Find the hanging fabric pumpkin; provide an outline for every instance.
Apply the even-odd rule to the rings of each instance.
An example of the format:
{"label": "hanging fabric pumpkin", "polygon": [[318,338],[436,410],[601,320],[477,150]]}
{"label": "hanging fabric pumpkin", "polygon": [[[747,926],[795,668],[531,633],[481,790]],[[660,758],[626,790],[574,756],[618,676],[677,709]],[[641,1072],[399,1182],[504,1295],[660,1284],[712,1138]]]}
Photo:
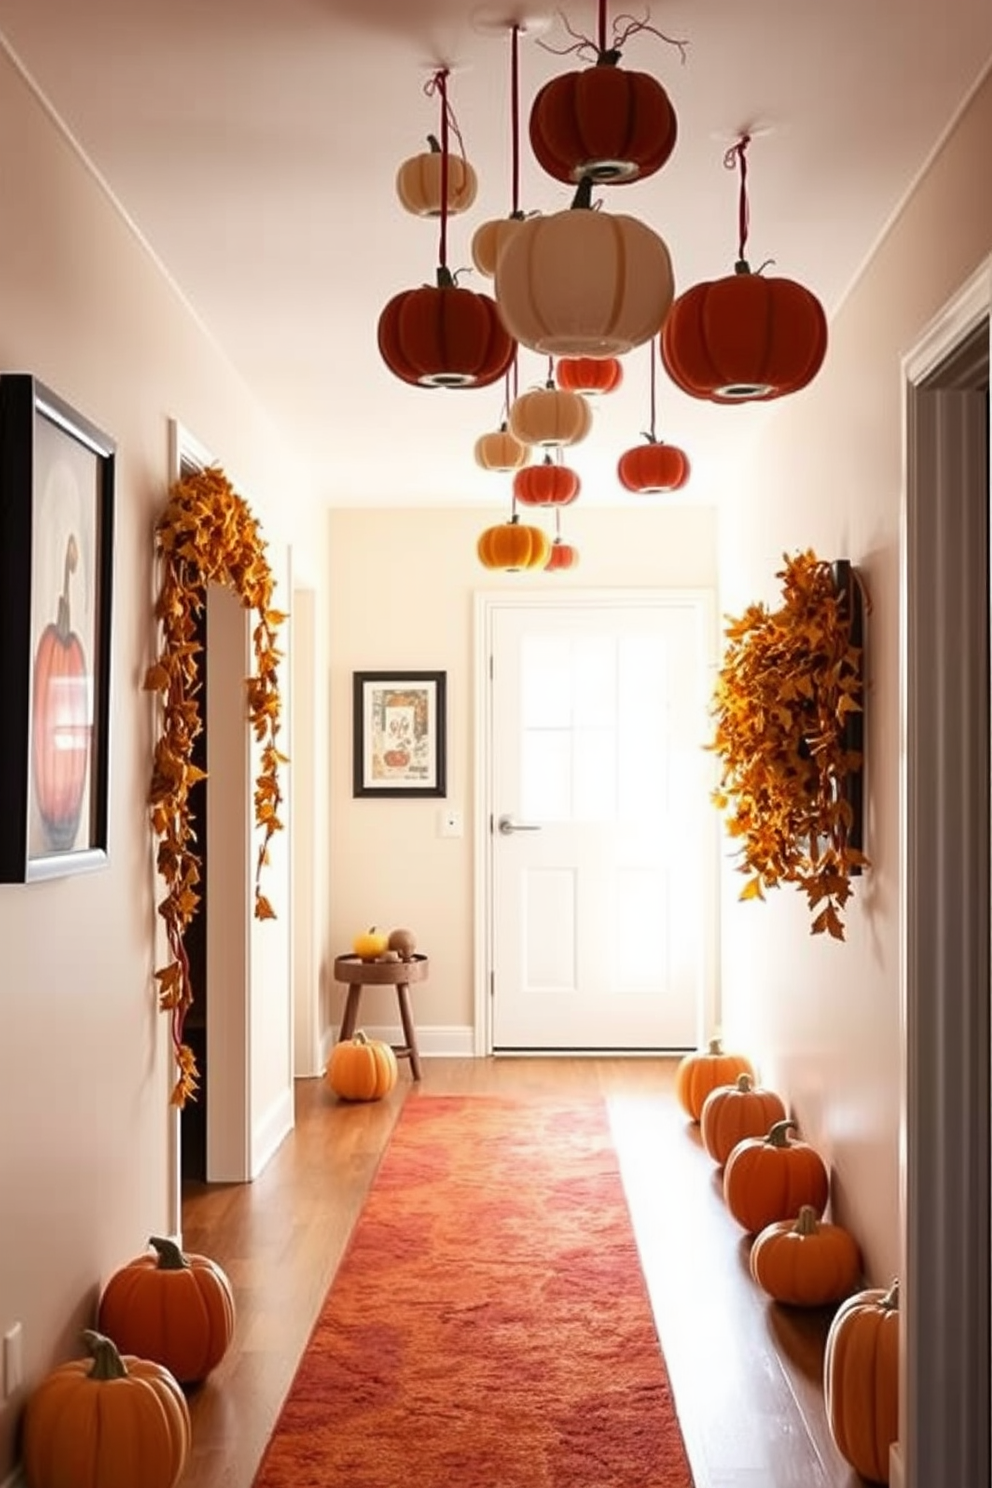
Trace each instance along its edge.
{"label": "hanging fabric pumpkin", "polygon": [[591,210],[591,180],[582,180],[570,209],[527,219],[503,246],[495,271],[495,296],[505,328],[517,342],[538,352],[556,356],[618,357],[653,337],[662,327],[674,298],[674,281],[669,251],[661,236],[634,217]]}
{"label": "hanging fabric pumpkin", "polygon": [[487,220],[478,227],[472,237],[470,248],[473,264],[477,271],[485,277],[494,278],[497,262],[505,245],[519,229],[525,220],[523,213],[517,213],[504,218]]}
{"label": "hanging fabric pumpkin", "polygon": [[380,315],[378,326],[378,346],[383,359],[394,374],[407,383],[429,387],[462,387],[490,385],[504,375],[511,363],[517,348],[505,329],[494,301],[488,296],[458,287],[448,269],[438,268],[436,286],[425,286],[400,292],[390,300]]}
{"label": "hanging fabric pumpkin", "polygon": [[554,462],[548,454],[542,463],[525,467],[517,472],[513,481],[513,498],[528,506],[558,507],[574,502],[579,495],[581,483],[578,474],[567,466]]}
{"label": "hanging fabric pumpkin", "polygon": [[622,454],[618,462],[617,471],[620,482],[627,490],[637,494],[656,494],[673,492],[685,486],[690,476],[690,464],[687,456],[679,447],[649,438],[646,444],[633,447]]}
{"label": "hanging fabric pumpkin", "polygon": [[616,357],[565,357],[559,359],[555,368],[555,380],[559,388],[580,393],[587,396],[608,393],[619,387],[623,379],[623,365]]}
{"label": "hanging fabric pumpkin", "polygon": [[551,545],[546,533],[541,528],[521,523],[515,513],[506,523],[488,528],[480,535],[477,544],[477,556],[485,568],[509,572],[544,568],[549,557]]}
{"label": "hanging fabric pumpkin", "polygon": [[588,403],[580,394],[556,388],[550,379],[543,388],[533,389],[517,397],[510,407],[509,426],[514,435],[526,445],[550,448],[576,444],[586,437],[592,426],[592,413]]}
{"label": "hanging fabric pumpkin", "polygon": [[487,433],[479,437],[474,448],[475,461],[482,469],[502,473],[514,471],[525,465],[530,457],[530,447],[521,441],[509,431],[505,420],[498,430]]}
{"label": "hanging fabric pumpkin", "polygon": [[554,539],[545,568],[548,572],[569,570],[579,564],[579,550],[573,545],[562,540],[560,536]]}
{"label": "hanging fabric pumpkin", "polygon": [[[421,153],[403,162],[397,171],[396,184],[397,194],[402,205],[411,214],[422,217],[437,217],[441,215],[444,188],[442,184],[443,166],[441,145],[434,135],[428,135],[429,151]],[[478,187],[477,174],[469,162],[457,155],[451,155],[447,162],[447,215],[454,215],[466,211],[474,202]]]}

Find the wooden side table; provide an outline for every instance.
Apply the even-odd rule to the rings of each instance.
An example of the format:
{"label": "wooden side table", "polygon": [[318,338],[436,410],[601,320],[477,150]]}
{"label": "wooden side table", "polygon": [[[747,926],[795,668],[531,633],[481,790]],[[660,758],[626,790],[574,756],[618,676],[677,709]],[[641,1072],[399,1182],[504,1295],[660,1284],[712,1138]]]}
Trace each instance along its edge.
{"label": "wooden side table", "polygon": [[357,1023],[363,987],[370,985],[390,985],[395,986],[405,1044],[393,1047],[397,1058],[409,1058],[413,1079],[421,1080],[421,1067],[409,995],[410,983],[427,981],[429,964],[427,955],[414,954],[409,961],[366,961],[352,953],[336,957],[334,964],[335,981],[348,985],[348,989],[339,1034],[339,1041],[352,1038]]}

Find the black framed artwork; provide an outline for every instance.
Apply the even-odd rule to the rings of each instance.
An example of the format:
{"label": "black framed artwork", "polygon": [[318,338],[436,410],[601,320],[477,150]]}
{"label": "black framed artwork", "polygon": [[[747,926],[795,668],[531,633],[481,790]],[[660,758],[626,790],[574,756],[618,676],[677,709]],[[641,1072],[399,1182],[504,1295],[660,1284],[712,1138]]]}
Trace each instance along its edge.
{"label": "black framed artwork", "polygon": [[354,796],[443,797],[446,791],[446,674],[442,671],[369,671],[353,673],[353,792]]}
{"label": "black framed artwork", "polygon": [[0,736],[0,775],[5,806],[0,818],[0,883],[20,883],[59,877],[106,866],[108,846],[109,748],[115,441],[30,374],[0,374],[0,631],[4,638],[4,721]]}

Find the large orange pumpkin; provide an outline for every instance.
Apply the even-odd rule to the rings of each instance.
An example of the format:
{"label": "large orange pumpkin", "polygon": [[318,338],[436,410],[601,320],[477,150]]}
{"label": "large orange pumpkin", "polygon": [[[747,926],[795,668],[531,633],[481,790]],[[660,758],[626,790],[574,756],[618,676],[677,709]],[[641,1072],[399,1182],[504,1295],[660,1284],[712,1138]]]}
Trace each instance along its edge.
{"label": "large orange pumpkin", "polygon": [[488,569],[510,572],[544,568],[550,555],[551,543],[547,534],[539,527],[521,523],[515,513],[507,522],[485,529],[477,541],[477,555],[481,563]]}
{"label": "large orange pumpkin", "polygon": [[823,1160],[813,1147],[801,1140],[790,1140],[789,1132],[795,1130],[795,1123],[789,1119],[775,1122],[764,1138],[746,1138],[733,1149],[725,1163],[723,1182],[724,1199],[731,1214],[746,1231],[756,1234],[774,1222],[796,1218],[804,1204],[810,1206],[822,1217],[829,1195],[829,1177]]}
{"label": "large orange pumpkin", "polygon": [[705,1149],[718,1165],[723,1165],[736,1145],[745,1138],[763,1136],[775,1122],[785,1119],[787,1113],[782,1099],[776,1092],[756,1086],[751,1075],[742,1072],[735,1083],[717,1087],[710,1091],[703,1104],[700,1117],[701,1136]]}
{"label": "large orange pumpkin", "polygon": [[530,142],[538,162],[553,178],[566,182],[578,182],[585,176],[601,184],[619,184],[651,176],[665,164],[674,149],[677,137],[677,118],[666,91],[651,75],[619,68],[619,50],[601,48],[596,65],[552,79],[537,92],[531,108],[529,123]]}
{"label": "large orange pumpkin", "polygon": [[158,1488],[174,1488],[184,1472],[190,1451],[191,1429],[189,1410],[178,1381],[156,1361],[121,1355],[112,1341],[91,1329],[82,1334],[90,1357],[66,1362],[43,1379],[29,1397],[24,1411],[23,1466],[28,1488]]}
{"label": "large orange pumpkin", "polygon": [[491,297],[458,287],[448,269],[438,268],[436,286],[426,285],[398,293],[385,306],[378,321],[378,347],[385,363],[396,376],[407,383],[429,387],[487,386],[505,375],[517,350]]}
{"label": "large orange pumpkin", "polygon": [[151,1251],[131,1260],[110,1277],[101,1296],[98,1312],[99,1331],[112,1338],[120,1351],[156,1361],[184,1385],[201,1381],[221,1361],[231,1342],[235,1325],[235,1305],[231,1285],[225,1271],[209,1257],[193,1253],[186,1254],[170,1239],[150,1237]]}
{"label": "large orange pumpkin", "polygon": [[78,831],[88,769],[92,722],[89,709],[86,660],[80,636],[72,629],[70,606],[70,580],[78,565],[78,546],[74,536],[67,538],[62,590],[58,600],[56,620],[46,625],[38,641],[34,661],[32,699],[32,779],[34,795],[47,845],[55,852],[71,849]]}
{"label": "large orange pumpkin", "polygon": [[795,1221],[778,1221],[764,1228],[753,1241],[749,1256],[750,1272],[756,1283],[777,1302],[796,1306],[817,1307],[840,1301],[848,1295],[857,1282],[861,1267],[860,1250],[854,1237],[842,1226],[820,1221],[812,1206],[803,1205]]}
{"label": "large orange pumpkin", "polygon": [[827,348],[827,323],[822,305],[807,288],[789,279],[753,273],[742,259],[731,276],[695,285],[674,300],[662,330],[661,355],[668,374],[683,391],[696,398],[723,403],[770,400],[797,391],[809,383],[821,367]]}
{"label": "large orange pumpkin", "polygon": [[675,1076],[674,1093],[681,1106],[694,1122],[699,1122],[705,1099],[714,1088],[733,1083],[742,1072],[755,1079],[755,1070],[750,1060],[742,1054],[724,1052],[720,1038],[711,1039],[706,1050],[698,1050],[684,1056],[678,1065]]}
{"label": "large orange pumpkin", "polygon": [[383,1041],[370,1038],[360,1029],[352,1039],[341,1040],[333,1048],[326,1071],[331,1088],[342,1099],[350,1101],[372,1101],[380,1099],[390,1092],[396,1083],[398,1072],[396,1056],[391,1046]]}
{"label": "large orange pumpkin", "polygon": [[828,1329],[824,1361],[824,1392],[829,1428],[839,1452],[862,1476],[874,1482],[889,1482],[889,1448],[898,1438],[899,1349],[898,1282],[894,1281],[888,1290],[867,1288],[842,1303]]}

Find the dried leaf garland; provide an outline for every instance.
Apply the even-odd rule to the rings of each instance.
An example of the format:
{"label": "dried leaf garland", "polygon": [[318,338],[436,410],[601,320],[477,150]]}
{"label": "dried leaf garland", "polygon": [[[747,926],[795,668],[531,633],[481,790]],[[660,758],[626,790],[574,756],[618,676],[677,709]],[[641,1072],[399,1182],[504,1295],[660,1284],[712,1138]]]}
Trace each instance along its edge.
{"label": "dried leaf garland", "polygon": [[741,841],[739,871],[748,876],[740,899],[762,899],[766,889],[793,882],[806,894],[812,918],[811,932],[844,940],[842,912],[851,892],[850,877],[869,862],[849,841],[854,815],[844,787],[849,776],[863,768],[861,754],[847,747],[845,721],[850,713],[862,711],[862,652],[851,639],[851,617],[836,584],[831,566],[808,551],[788,558],[776,577],[782,580],[783,604],[774,611],[755,604],[726,626],[727,645],[713,695],[715,734],[710,746],[722,759],[720,783],[712,799],[725,814],[728,833]]}
{"label": "dried leaf garland", "polygon": [[169,1013],[178,1074],[170,1102],[180,1107],[195,1096],[199,1077],[193,1053],[183,1039],[184,1021],[194,998],[184,935],[198,908],[202,862],[193,846],[196,839],[188,792],[206,774],[192,763],[193,743],[203,728],[199,705],[197,620],[205,604],[207,583],[220,583],[234,590],[245,605],[259,616],[252,633],[256,673],[246,681],[248,722],[262,750],[254,797],[254,816],[262,838],[256,861],[254,914],[259,920],[276,916],[259,887],[272,836],[283,827],[279,814],[282,798],[277,767],[288,762],[276,745],[281,722],[276,632],[286,615],[272,608],[274,580],[265,556],[266,545],[249,508],[219,467],[212,466],[176,481],[156,530],[156,548],[162,564],[162,579],[155,612],[161,628],[161,652],[144,677],[144,688],[160,694],[162,710],[149,796],[151,826],[158,838],[157,867],[167,890],[157,909],[165,924],[171,962],[155,972],[160,1010]]}

